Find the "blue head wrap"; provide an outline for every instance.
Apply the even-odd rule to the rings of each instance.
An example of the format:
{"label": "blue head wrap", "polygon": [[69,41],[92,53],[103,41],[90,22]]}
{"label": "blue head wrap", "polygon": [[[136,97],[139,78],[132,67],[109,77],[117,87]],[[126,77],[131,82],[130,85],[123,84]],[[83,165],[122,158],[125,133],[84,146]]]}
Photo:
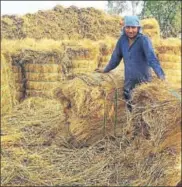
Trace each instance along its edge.
{"label": "blue head wrap", "polygon": [[139,27],[139,33],[142,33],[142,30],[139,19],[137,16],[125,16],[124,19],[124,27],[122,29],[122,33],[120,34],[124,34],[125,33],[124,29],[126,26],[130,26]]}

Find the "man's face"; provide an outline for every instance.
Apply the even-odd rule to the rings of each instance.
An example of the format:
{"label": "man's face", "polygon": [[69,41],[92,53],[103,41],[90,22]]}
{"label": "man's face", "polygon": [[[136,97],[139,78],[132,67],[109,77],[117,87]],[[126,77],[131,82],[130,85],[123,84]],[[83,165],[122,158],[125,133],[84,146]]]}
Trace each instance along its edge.
{"label": "man's face", "polygon": [[128,37],[132,39],[135,38],[138,32],[139,28],[134,26],[126,26],[125,28],[125,32]]}

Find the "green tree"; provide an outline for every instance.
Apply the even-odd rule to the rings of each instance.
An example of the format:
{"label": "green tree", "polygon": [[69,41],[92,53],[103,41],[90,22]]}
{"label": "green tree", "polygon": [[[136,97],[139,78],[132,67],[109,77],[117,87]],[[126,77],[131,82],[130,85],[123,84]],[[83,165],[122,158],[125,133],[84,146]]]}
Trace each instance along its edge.
{"label": "green tree", "polygon": [[107,8],[107,12],[111,14],[115,14],[119,15],[118,14],[126,13],[130,12],[128,13],[132,12],[132,15],[136,15],[137,13],[137,11],[139,8],[143,3],[143,1],[108,1]]}
{"label": "green tree", "polygon": [[156,18],[159,23],[161,31],[161,35],[165,38],[165,37],[169,37],[173,36],[174,37],[178,36],[179,33],[181,28],[181,1],[154,1],[148,0],[150,1],[144,1],[144,3],[142,11],[140,16],[142,19],[145,18],[153,17]]}

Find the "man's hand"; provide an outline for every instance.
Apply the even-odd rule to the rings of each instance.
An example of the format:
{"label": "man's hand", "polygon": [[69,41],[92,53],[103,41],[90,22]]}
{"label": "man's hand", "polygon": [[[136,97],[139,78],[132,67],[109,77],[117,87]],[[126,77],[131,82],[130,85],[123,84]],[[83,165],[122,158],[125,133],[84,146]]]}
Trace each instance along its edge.
{"label": "man's hand", "polygon": [[105,73],[104,70],[105,69],[98,68],[94,70],[97,72],[100,73]]}

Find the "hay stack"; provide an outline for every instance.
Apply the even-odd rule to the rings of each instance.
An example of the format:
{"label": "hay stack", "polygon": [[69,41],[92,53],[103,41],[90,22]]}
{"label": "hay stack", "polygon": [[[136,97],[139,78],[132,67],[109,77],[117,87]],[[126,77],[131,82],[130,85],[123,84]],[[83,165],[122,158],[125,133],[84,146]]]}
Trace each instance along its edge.
{"label": "hay stack", "polygon": [[167,80],[171,86],[171,87],[176,88],[181,88],[181,43],[180,39],[174,38],[170,38],[166,39],[162,39],[158,42],[155,45],[156,53],[163,69],[164,69],[167,79]]}
{"label": "hay stack", "polygon": [[34,14],[27,14],[23,16],[10,16],[6,15],[2,17],[2,38],[14,39],[32,38],[38,39],[45,38],[57,40],[61,40],[65,39],[72,40],[72,39],[76,40],[86,38],[93,40],[104,39],[108,35],[112,36],[116,38],[119,36],[120,24],[119,26],[120,16],[112,16],[107,14],[102,11],[92,8],[78,8],[73,6],[68,8],[64,8],[58,5],[51,10],[43,11],[39,11]]}
{"label": "hay stack", "polygon": [[1,115],[5,115],[5,114],[10,112],[12,109],[12,107],[18,103],[19,97],[18,92],[16,92],[16,87],[15,80],[13,75],[11,63],[11,59],[9,55],[1,53]]}
{"label": "hay stack", "polygon": [[69,127],[70,133],[70,140],[75,144],[82,145],[89,144],[89,145],[109,133],[113,134],[113,126],[116,125],[116,107],[114,110],[114,104],[117,100],[118,110],[120,112],[125,110],[125,102],[120,97],[120,100],[117,99],[115,90],[117,87],[117,98],[119,94],[121,97],[121,91],[123,83],[123,79],[119,76],[117,77],[111,74],[105,74],[91,73],[87,75],[77,75],[73,80],[67,81],[54,90],[55,97],[59,99],[62,103],[65,102],[65,107],[64,111],[68,118]]}
{"label": "hay stack", "polygon": [[156,19],[154,18],[149,18],[141,20],[142,29],[143,33],[147,35],[149,37],[156,42],[157,39],[157,42],[160,38],[160,28],[158,23]]}
{"label": "hay stack", "polygon": [[[144,141],[147,143],[147,147],[143,148],[143,157],[147,156],[148,158],[152,155],[157,158],[160,154],[160,158],[163,162],[159,160],[155,162],[158,163],[158,168],[162,173],[158,179],[152,178],[156,180],[156,185],[160,184],[164,186],[170,185],[171,186],[175,186],[180,179],[180,170],[181,146],[181,100],[170,93],[167,87],[160,81],[156,81],[155,83],[143,85],[135,90],[133,97],[134,110],[132,114],[133,135],[132,139],[136,140],[138,147],[142,148]],[[152,182],[147,184],[152,185]]]}
{"label": "hay stack", "polygon": [[[2,174],[1,179],[3,185],[31,186],[35,185],[39,186],[44,184],[48,185],[61,186],[66,185],[70,186],[77,185],[81,186],[85,185],[90,186],[127,186],[174,186],[180,181],[181,165],[180,159],[181,147],[181,133],[180,129],[181,119],[181,102],[170,94],[162,82],[158,82],[141,86],[136,89],[133,96],[133,100],[134,108],[133,113],[129,114],[122,111],[118,110],[118,121],[120,126],[116,128],[117,130],[117,136],[113,137],[112,131],[114,127],[111,122],[107,123],[106,132],[110,129],[108,135],[112,138],[103,138],[103,129],[96,119],[95,124],[92,118],[83,117],[85,106],[82,102],[82,111],[76,110],[78,106],[74,102],[73,96],[81,102],[82,91],[77,89],[75,93],[71,92],[70,85],[66,87],[61,87],[65,93],[71,93],[71,98],[67,96],[73,104],[68,114],[65,113],[66,100],[64,106],[56,100],[37,98],[30,98],[15,107],[11,115],[5,116],[2,120],[2,129],[4,133],[2,137]],[[92,136],[91,146],[88,147],[76,148],[77,144],[73,144],[74,140],[74,136],[82,136],[82,146],[87,145],[87,141],[84,145],[84,140],[88,140]],[[74,108],[77,118],[68,118],[69,115]],[[100,93],[92,95],[93,103],[97,103],[96,98]],[[73,133],[72,125],[79,134],[70,134],[70,129]],[[79,82],[78,78],[72,82],[85,85],[83,82]],[[84,87],[85,94],[91,99],[87,91],[88,87]],[[105,79],[100,74],[96,79],[102,78],[101,84]],[[94,116],[87,109],[87,116]],[[85,119],[90,125],[83,124]],[[95,90],[94,82],[90,86]],[[72,141],[69,143],[70,136],[72,136]],[[63,101],[63,94],[60,100]],[[79,123],[75,124],[74,119]],[[94,80],[93,76],[90,82]],[[62,147],[63,145],[68,148]],[[87,103],[87,97],[85,101]],[[97,99],[100,103],[100,99]]]}

